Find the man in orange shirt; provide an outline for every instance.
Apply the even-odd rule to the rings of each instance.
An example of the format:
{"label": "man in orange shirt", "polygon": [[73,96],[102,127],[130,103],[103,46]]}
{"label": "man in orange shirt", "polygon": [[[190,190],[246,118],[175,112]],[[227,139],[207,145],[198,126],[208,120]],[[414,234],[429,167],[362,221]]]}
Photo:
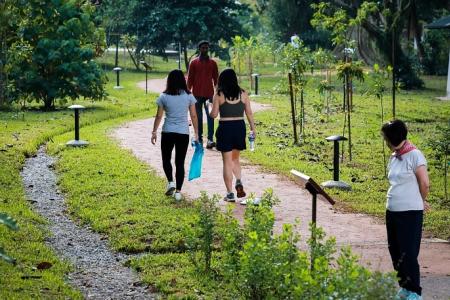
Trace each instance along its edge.
{"label": "man in orange shirt", "polygon": [[211,102],[214,94],[214,88],[217,84],[218,74],[218,70],[217,63],[208,56],[209,46],[209,41],[202,41],[198,43],[199,55],[189,63],[187,86],[197,100],[196,108],[198,119],[198,137],[200,142],[202,142],[203,126],[203,115],[202,111],[204,107],[207,118],[208,131],[206,148],[209,149],[213,148],[215,144],[213,140],[214,130],[214,120],[209,115],[208,102]]}

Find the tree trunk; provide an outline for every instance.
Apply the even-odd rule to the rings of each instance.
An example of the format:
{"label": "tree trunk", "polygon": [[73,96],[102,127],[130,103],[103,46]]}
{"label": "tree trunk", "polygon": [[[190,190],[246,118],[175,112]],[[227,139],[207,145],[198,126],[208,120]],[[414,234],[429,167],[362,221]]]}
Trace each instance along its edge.
{"label": "tree trunk", "polygon": [[448,177],[448,168],[449,164],[448,162],[448,158],[447,154],[445,154],[444,165],[444,185],[445,199],[447,203],[449,199],[448,196]]}
{"label": "tree trunk", "polygon": [[44,103],[44,109],[45,111],[49,111],[54,110],[54,98],[53,98],[48,97],[43,99]]}
{"label": "tree trunk", "polygon": [[[0,107],[4,106],[6,102],[6,75],[4,71],[4,66],[6,63],[6,49],[5,44],[2,40],[0,51]],[[2,39],[3,41],[3,36]]]}
{"label": "tree trunk", "polygon": [[412,2],[411,0],[410,17],[410,28],[412,29],[414,36],[414,38],[417,44],[417,49],[418,53],[419,61],[422,62],[425,55],[425,53],[421,38],[422,30],[417,17],[417,12],[415,0],[413,0]]}
{"label": "tree trunk", "polygon": [[137,53],[136,52],[134,56],[128,45],[125,45],[127,51],[132,61],[135,66],[136,70],[140,71],[139,54]]}
{"label": "tree trunk", "polygon": [[182,42],[181,45],[184,56],[184,57],[186,72],[188,72],[189,68],[190,59],[188,59],[188,56],[186,44],[185,42]]}

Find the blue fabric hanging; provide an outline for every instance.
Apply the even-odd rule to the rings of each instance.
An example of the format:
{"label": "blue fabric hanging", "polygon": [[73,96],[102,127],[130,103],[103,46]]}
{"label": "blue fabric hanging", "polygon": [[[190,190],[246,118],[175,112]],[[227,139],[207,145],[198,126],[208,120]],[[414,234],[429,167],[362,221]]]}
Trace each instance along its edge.
{"label": "blue fabric hanging", "polygon": [[202,161],[204,153],[203,145],[197,142],[193,142],[194,152],[190,165],[189,175],[188,180],[190,181],[194,179],[199,178],[201,177]]}

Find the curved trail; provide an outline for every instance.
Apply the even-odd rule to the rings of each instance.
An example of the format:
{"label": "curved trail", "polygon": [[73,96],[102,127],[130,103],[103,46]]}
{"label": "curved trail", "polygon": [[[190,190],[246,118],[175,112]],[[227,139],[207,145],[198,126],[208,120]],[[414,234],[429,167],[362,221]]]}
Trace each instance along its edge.
{"label": "curved trail", "polygon": [[112,252],[107,245],[107,239],[85,227],[78,225],[68,217],[63,195],[58,191],[56,175],[53,170],[56,159],[47,155],[42,147],[35,156],[27,160],[21,173],[27,196],[36,211],[49,221],[49,229],[52,234],[47,240],[47,244],[56,250],[57,254],[70,261],[76,270],[68,275],[68,282],[81,291],[86,299],[156,299],[140,281],[136,274],[128,268],[123,266],[128,257],[119,253]]}
{"label": "curved trail", "polygon": [[[318,201],[317,214],[317,224],[323,227],[328,236],[335,236],[338,245],[351,245],[354,252],[361,256],[361,261],[372,269],[384,271],[393,271],[387,247],[385,227],[378,219],[362,214],[344,213],[334,210],[325,201]],[[311,218],[311,199],[309,193],[291,181],[281,176],[264,171],[260,168],[243,161],[243,180],[247,193],[255,192],[259,196],[267,187],[272,187],[276,196],[282,201],[274,208],[276,219],[275,230],[279,232],[283,223],[293,223],[297,217],[302,221],[299,229],[304,241],[309,235],[307,224]],[[422,242],[419,260],[421,267],[423,291],[425,299],[450,299],[450,243],[441,240],[424,238]],[[113,136],[118,140],[123,147],[131,150],[134,155],[157,171],[160,176],[165,177],[163,171],[159,144],[153,146],[150,142],[153,119],[147,119],[127,123],[113,132]],[[182,193],[191,199],[200,196],[200,191],[206,191],[210,195],[217,193],[221,196],[224,192],[224,186],[222,178],[222,162],[220,152],[213,150],[206,150],[203,163],[202,177],[191,182],[185,181]],[[159,93],[164,89],[165,79],[148,80],[148,90]],[[245,207],[236,203],[234,210],[236,217],[242,219]],[[267,105],[261,105],[253,102],[252,107],[255,112],[271,107]],[[188,170],[193,151],[190,147],[186,160],[186,170]],[[145,81],[138,83],[138,87],[145,87]],[[227,205],[221,200],[221,205]]]}

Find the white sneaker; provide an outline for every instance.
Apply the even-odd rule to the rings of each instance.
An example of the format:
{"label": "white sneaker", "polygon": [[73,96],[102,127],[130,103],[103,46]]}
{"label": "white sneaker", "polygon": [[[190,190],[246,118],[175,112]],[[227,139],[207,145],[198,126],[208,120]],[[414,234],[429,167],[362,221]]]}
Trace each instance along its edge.
{"label": "white sneaker", "polygon": [[182,196],[180,192],[175,192],[174,195],[174,197],[177,202],[181,201],[183,197]]}
{"label": "white sneaker", "polygon": [[166,196],[170,196],[173,195],[174,192],[176,188],[175,183],[172,181],[167,184],[167,188],[165,194]]}
{"label": "white sneaker", "polygon": [[261,201],[261,198],[257,197],[253,199],[252,198],[248,198],[241,201],[240,204],[243,205],[251,204],[255,205],[259,205]]}

